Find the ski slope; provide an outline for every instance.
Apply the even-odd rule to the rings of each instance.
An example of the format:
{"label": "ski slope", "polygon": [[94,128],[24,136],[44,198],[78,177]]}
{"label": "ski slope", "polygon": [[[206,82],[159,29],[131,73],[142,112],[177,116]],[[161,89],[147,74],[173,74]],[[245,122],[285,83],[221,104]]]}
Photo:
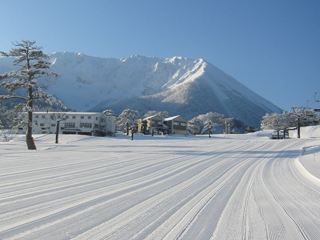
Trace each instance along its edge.
{"label": "ski slope", "polygon": [[12,142],[0,142],[0,239],[155,239],[290,239],[320,239],[320,156],[319,135],[314,134],[320,129],[306,129],[302,131],[302,139],[295,138],[293,133],[291,139],[281,140],[272,140],[268,137],[270,133],[261,132],[244,135],[212,135],[212,139],[207,136],[149,136],[135,135],[133,142],[126,136],[100,138],[83,136],[59,135],[59,144],[55,144],[55,135],[34,135],[38,150],[34,151],[26,150],[24,136],[17,136]]}

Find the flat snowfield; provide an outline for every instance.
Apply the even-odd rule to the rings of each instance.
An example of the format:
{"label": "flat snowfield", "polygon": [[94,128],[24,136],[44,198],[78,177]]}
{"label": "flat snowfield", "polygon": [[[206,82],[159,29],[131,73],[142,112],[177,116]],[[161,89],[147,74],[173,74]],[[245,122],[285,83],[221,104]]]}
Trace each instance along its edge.
{"label": "flat snowfield", "polygon": [[302,139],[271,140],[264,132],[244,135],[212,135],[212,139],[207,136],[148,136],[136,135],[133,141],[128,136],[106,137],[96,137],[59,135],[59,144],[55,144],[55,135],[34,135],[38,150],[27,150],[23,136],[17,136],[13,141],[0,143],[0,239],[51,239],[55,240],[64,239],[188,239],[192,240],[199,239],[269,239],[320,239],[320,183],[319,179],[320,161],[320,138],[314,135],[315,130],[310,129],[308,135],[302,131]]}

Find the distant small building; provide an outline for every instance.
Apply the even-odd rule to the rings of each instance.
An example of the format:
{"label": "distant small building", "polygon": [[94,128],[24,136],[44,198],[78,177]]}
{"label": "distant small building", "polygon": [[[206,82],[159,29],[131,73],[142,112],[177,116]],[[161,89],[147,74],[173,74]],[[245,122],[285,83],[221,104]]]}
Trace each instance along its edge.
{"label": "distant small building", "polygon": [[171,117],[169,117],[164,119],[164,122],[163,120],[164,125],[168,126],[170,131],[170,134],[180,134],[187,135],[188,125],[188,121],[181,116],[179,115]]}
{"label": "distant small building", "polygon": [[146,134],[154,134],[152,133],[158,134],[162,132],[162,133],[166,134],[168,131],[168,127],[165,127],[163,124],[163,118],[158,115],[154,115],[143,119],[140,119],[138,122],[138,132],[140,132]]}
{"label": "distant small building", "polygon": [[[34,134],[56,133],[57,124],[59,121],[59,133],[66,134],[73,134],[88,135],[97,136],[114,135],[116,127],[115,123],[116,117],[114,114],[108,113],[109,114],[94,112],[33,112],[33,126],[32,130]],[[26,133],[26,127],[22,127],[24,128],[19,128],[18,133]],[[27,118],[27,113],[24,113],[22,117],[26,120]]]}

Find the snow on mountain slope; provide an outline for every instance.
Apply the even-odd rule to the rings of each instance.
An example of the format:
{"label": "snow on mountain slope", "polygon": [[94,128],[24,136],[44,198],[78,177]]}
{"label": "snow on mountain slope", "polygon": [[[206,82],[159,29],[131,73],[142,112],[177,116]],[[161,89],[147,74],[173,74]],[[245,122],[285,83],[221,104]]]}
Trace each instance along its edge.
{"label": "snow on mountain slope", "polygon": [[[108,105],[116,103],[120,100],[154,94],[173,87],[178,84],[177,80],[186,73],[181,71],[179,66],[183,65],[183,67],[188,68],[193,65],[193,61],[183,58],[175,58],[162,61],[158,58],[145,57],[141,56],[134,56],[127,58],[120,59],[110,58],[99,58],[87,56],[79,53],[64,52],[66,53],[55,53],[51,55],[52,61],[51,69],[59,74],[54,84],[49,85],[48,91],[53,92],[70,107],[75,109],[88,110],[94,107],[102,101],[106,101]],[[61,89],[62,85],[64,90]]]}
{"label": "snow on mountain slope", "polygon": [[[180,57],[167,58],[147,57],[137,55],[122,59],[92,57],[80,53],[68,52],[51,53],[51,70],[59,74],[58,78],[49,80],[47,91],[63,101],[67,107],[78,110],[91,111],[102,111],[106,109],[111,109],[117,114],[128,108],[138,110],[141,115],[150,110],[168,111],[171,116],[179,114],[189,119],[208,112],[218,112],[230,116],[238,118],[247,124],[258,127],[262,117],[268,112],[281,112],[281,109],[258,95],[234,79],[203,59],[196,60]],[[11,68],[5,68],[1,65],[8,65],[0,57],[0,71],[4,72]]]}

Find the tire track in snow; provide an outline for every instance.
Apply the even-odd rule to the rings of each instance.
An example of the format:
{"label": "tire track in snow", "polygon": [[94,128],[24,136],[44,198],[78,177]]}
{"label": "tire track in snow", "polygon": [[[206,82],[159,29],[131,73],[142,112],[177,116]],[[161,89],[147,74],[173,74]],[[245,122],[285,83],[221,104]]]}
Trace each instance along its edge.
{"label": "tire track in snow", "polygon": [[[61,212],[63,216],[64,213],[65,215],[67,211],[63,211]],[[42,218],[42,219],[38,221],[44,221],[45,223],[45,219]],[[54,214],[53,218],[54,217],[55,219],[56,216],[55,215],[57,214]],[[169,161],[173,159],[168,159],[170,160],[166,160]],[[181,169],[178,170],[181,171]],[[92,204],[92,202],[89,203]],[[70,210],[73,211],[75,210]],[[73,207],[72,209],[74,209]],[[99,201],[98,200],[98,202],[99,202]]]}
{"label": "tire track in snow", "polygon": [[[210,203],[210,201],[209,201],[206,208],[202,206],[203,209],[195,214],[192,218],[193,220],[189,220],[190,222],[184,228],[184,230],[180,230],[183,232],[178,233],[177,232],[178,236],[183,236],[183,238],[196,239],[204,239],[210,235],[211,236],[213,231],[214,231],[217,220],[217,219],[214,218],[207,221],[201,220],[201,215],[206,215],[206,209],[208,209],[209,207],[209,211],[211,211],[209,205],[214,204],[215,211],[218,211],[217,216],[220,211],[215,202]],[[234,158],[234,162],[235,162],[237,166],[239,164],[235,174],[237,174],[238,170],[251,161],[252,160],[245,158],[244,160],[236,161],[242,158],[240,157],[243,153],[242,151],[236,152],[238,151],[233,151],[234,153],[228,156],[231,158]],[[199,227],[199,232],[192,230],[193,228],[197,228],[193,226],[194,222],[193,222],[196,218],[196,224],[199,222],[209,222],[211,223],[205,227],[207,228],[201,227]],[[243,145],[238,149],[244,149],[242,148],[251,149],[251,145],[244,142],[245,143],[244,147]],[[225,203],[220,200],[222,199],[229,193],[226,193],[226,195],[219,200],[218,196],[214,197],[216,198],[218,202],[222,204],[222,207]],[[235,185],[232,187],[237,187],[237,181],[236,181],[229,183]],[[173,234],[170,234],[169,237],[167,236],[168,239],[175,238]],[[226,189],[231,186],[230,185],[226,185],[225,187]],[[223,196],[222,192],[223,192],[221,189],[220,193],[222,197]],[[219,208],[223,210],[223,207]],[[211,214],[212,217],[215,214]],[[228,192],[227,189],[226,192]]]}
{"label": "tire track in snow", "polygon": [[[292,151],[289,149],[297,149],[297,147],[300,143],[296,141],[288,141],[284,147],[283,145],[283,150],[279,149],[280,150],[280,154],[268,160],[260,171],[258,184],[256,185],[260,187],[254,192],[256,202],[258,205],[268,231],[267,239],[291,239],[297,237],[294,229],[297,229],[296,225],[291,223],[291,220],[289,216],[283,212],[283,207],[279,205],[275,199],[275,197],[282,194],[282,190],[278,190],[277,188],[282,188],[283,182],[275,182],[271,180],[276,176],[274,169],[277,169],[280,175],[286,174],[287,169],[279,166],[275,167],[274,163],[286,163],[290,162],[290,157],[297,157],[297,151]],[[272,193],[271,189],[275,190]]]}
{"label": "tire track in snow", "polygon": [[[261,184],[262,180],[266,175],[261,171],[267,163],[275,158],[281,157],[281,155],[278,142],[271,141],[257,147],[256,151],[258,152],[260,147],[265,154],[259,160],[259,155],[256,155],[258,165],[251,165],[251,171],[248,167],[247,178],[243,178],[243,185],[240,184],[238,188],[234,193],[233,198],[230,198],[230,202],[223,213],[221,219],[213,237],[213,239],[262,239],[273,239],[272,235],[277,235],[277,239],[282,239],[281,221],[275,221],[277,218],[275,210],[272,210],[272,206],[267,199],[265,193],[267,190],[264,191],[263,184]],[[269,214],[264,214],[270,212],[274,212],[273,221],[280,223],[275,225],[270,220]],[[265,237],[263,238],[263,232],[265,233]],[[249,200],[251,204],[247,204]],[[254,221],[252,221],[252,217],[254,217]]]}
{"label": "tire track in snow", "polygon": [[[179,171],[181,171],[180,169]],[[91,202],[91,204],[92,204],[92,203]]]}
{"label": "tire track in snow", "polygon": [[[194,199],[199,197],[199,195],[206,195],[209,193],[203,193],[209,190],[206,189],[211,186],[212,182],[216,184],[217,179],[220,180],[227,176],[226,171],[229,171],[234,168],[234,166],[238,164],[233,162],[231,166],[226,170],[225,170],[217,177],[208,183],[207,180],[199,182],[195,187],[193,183],[191,186],[187,186],[187,188],[193,187],[198,190],[191,190],[194,192],[191,196],[188,194],[184,197],[182,201],[180,201],[174,205],[169,209],[166,206],[166,210],[156,219],[150,224],[137,233],[134,238],[142,239],[146,239],[147,236],[157,228],[157,226],[162,224],[167,221],[167,218],[174,214],[186,205],[195,200]],[[121,229],[117,229],[108,235],[103,236],[106,239],[110,238],[115,239],[125,239],[130,236],[121,236],[121,232],[129,232],[125,229],[130,224],[126,224]],[[178,195],[184,192],[188,193],[185,187],[180,186],[177,188],[184,188],[176,193],[176,190],[167,190],[169,191],[173,191],[174,195]],[[134,222],[135,227],[135,231],[137,231],[136,228],[140,226],[137,222],[141,216],[141,214],[139,218],[139,216],[129,221]],[[104,232],[105,235],[105,230],[110,228],[110,225],[105,226],[101,226],[98,232]],[[90,233],[85,233],[85,238],[89,238],[98,237],[94,235],[90,235]],[[162,205],[170,199],[168,199],[161,203],[158,207]],[[163,193],[166,197],[168,194],[167,192],[163,192]],[[197,201],[193,204],[198,204]],[[102,236],[98,235],[99,239]],[[198,180],[203,180],[203,176],[202,178]],[[207,171],[208,169],[204,170]],[[125,219],[122,220],[126,221]],[[80,236],[83,237],[83,235]]]}
{"label": "tire track in snow", "polygon": [[[319,203],[319,198],[313,198],[309,193],[310,190],[315,191],[307,185],[303,187],[299,187],[300,179],[293,173],[291,164],[292,160],[288,159],[288,161],[282,162],[272,162],[269,167],[274,173],[271,177],[268,187],[273,196],[274,200],[278,203],[286,214],[296,226],[297,230],[301,235],[302,239],[318,239],[320,236],[320,225],[319,220],[320,214]],[[319,193],[317,190],[316,192],[319,197]],[[304,197],[308,195],[308,198]]]}
{"label": "tire track in snow", "polygon": [[[111,234],[112,234],[112,238],[120,238],[118,239],[129,238],[125,236],[120,237],[116,237],[114,236],[122,232],[127,232],[129,227],[127,226],[131,226],[132,229],[132,225],[129,225],[129,222],[128,224],[124,224],[123,227],[117,228]],[[145,215],[145,211],[141,211],[144,213],[138,215],[134,220],[129,220],[129,221],[133,222],[134,227],[134,231],[137,231],[137,228],[142,227],[136,222]],[[110,225],[109,226],[108,223],[106,228],[105,226],[96,227],[100,229],[102,228],[104,229],[104,234],[106,234],[105,232],[109,232],[107,231],[110,230]],[[130,216],[133,214],[125,215],[128,216],[120,219],[119,222],[123,221],[128,223],[128,218],[132,219],[131,218]],[[174,195],[177,195],[176,191],[175,193],[174,191]],[[86,235],[91,234],[89,233],[85,233]],[[140,213],[141,209],[137,211]],[[109,235],[106,235],[110,237],[110,233]],[[116,222],[115,224],[112,225],[116,225]],[[100,232],[101,230],[97,231]],[[167,190],[170,191],[170,189]],[[148,209],[150,209],[149,206]],[[152,208],[153,209],[157,207]],[[149,212],[149,210],[146,211]],[[162,192],[161,195],[163,194]],[[106,224],[102,224],[105,225],[106,225]],[[193,183],[192,185],[194,185]],[[167,193],[166,195],[168,195]],[[158,204],[157,206],[159,206]],[[134,209],[133,210],[134,212]]]}
{"label": "tire track in snow", "polygon": [[[256,142],[236,140],[222,140],[218,141],[201,141],[197,151],[193,148],[188,148],[189,141],[183,141],[186,151],[167,147],[165,152],[151,153],[149,147],[140,147],[137,158],[129,152],[138,150],[133,147],[127,148],[127,152],[123,154],[116,149],[114,153],[127,158],[127,162],[136,161],[133,165],[125,167],[120,165],[115,165],[108,180],[102,175],[90,178],[89,174],[93,172],[79,169],[78,175],[71,172],[61,173],[61,180],[64,174],[69,174],[70,178],[79,176],[79,185],[59,190],[64,184],[63,180],[52,185],[47,185],[48,189],[56,190],[42,203],[31,205],[27,208],[21,208],[15,217],[20,221],[16,226],[9,225],[0,232],[0,238],[6,236],[11,239],[20,238],[36,239],[40,237],[50,239],[91,239],[112,237],[112,239],[156,239],[165,238],[169,239],[180,238],[185,239],[189,236],[194,236],[205,239],[220,239],[212,235],[214,230],[223,226],[222,222],[229,217],[228,213],[234,207],[240,207],[239,211],[235,212],[240,220],[236,226],[241,232],[240,236],[245,240],[255,236],[263,236],[263,228],[268,230],[266,239],[284,239],[286,231],[297,229],[296,225],[285,223],[289,218],[271,193],[280,201],[296,221],[295,215],[278,196],[278,189],[269,189],[271,183],[280,184],[279,174],[275,175],[275,166],[286,171],[281,165],[277,166],[273,162],[289,161],[287,155],[281,156],[280,152],[290,146],[289,141],[285,145],[280,141],[266,141]],[[265,226],[257,232],[252,232],[253,220],[257,219],[255,214],[259,214],[258,221],[263,218]],[[53,202],[55,207],[47,211],[33,212],[39,207],[47,208]],[[26,209],[30,210],[23,220],[20,216]],[[273,220],[277,218],[276,214],[280,214],[275,224],[271,224]],[[78,156],[90,155],[82,151]],[[288,194],[294,195],[294,191],[288,190]],[[276,217],[270,216],[269,209]],[[82,167],[90,169],[90,164]],[[24,203],[24,198],[17,199]],[[311,237],[309,230],[304,229]],[[281,184],[282,189],[288,187]],[[34,191],[36,199],[36,186]],[[240,202],[235,204],[237,198]],[[45,181],[45,176],[40,182]],[[218,206],[223,206],[221,211]]]}
{"label": "tire track in snow", "polygon": [[[265,185],[273,199],[278,205],[280,207],[276,208],[280,210],[279,214],[284,215],[280,218],[279,216],[278,218],[281,223],[284,224],[286,223],[288,226],[288,221],[289,220],[284,220],[285,216],[287,216],[287,219],[290,219],[292,222],[296,227],[298,233],[300,233],[301,240],[302,239],[310,239],[308,236],[308,235],[303,228],[289,213],[285,206],[278,201],[276,195],[272,192],[276,192],[278,195],[280,191],[275,191],[273,187],[270,186],[276,183],[279,188],[279,184],[278,184],[275,182],[270,180],[271,176],[270,177],[268,180],[272,183],[268,183],[268,181],[265,181]],[[266,165],[265,172],[271,172],[271,166],[273,165],[274,161],[270,161],[268,165]],[[272,230],[271,228],[271,233],[274,233],[275,231],[276,225],[272,225],[274,226]],[[276,236],[272,236],[271,239],[277,239],[277,237]],[[285,231],[288,232],[288,231],[289,230]],[[282,213],[284,212],[285,214]]]}

